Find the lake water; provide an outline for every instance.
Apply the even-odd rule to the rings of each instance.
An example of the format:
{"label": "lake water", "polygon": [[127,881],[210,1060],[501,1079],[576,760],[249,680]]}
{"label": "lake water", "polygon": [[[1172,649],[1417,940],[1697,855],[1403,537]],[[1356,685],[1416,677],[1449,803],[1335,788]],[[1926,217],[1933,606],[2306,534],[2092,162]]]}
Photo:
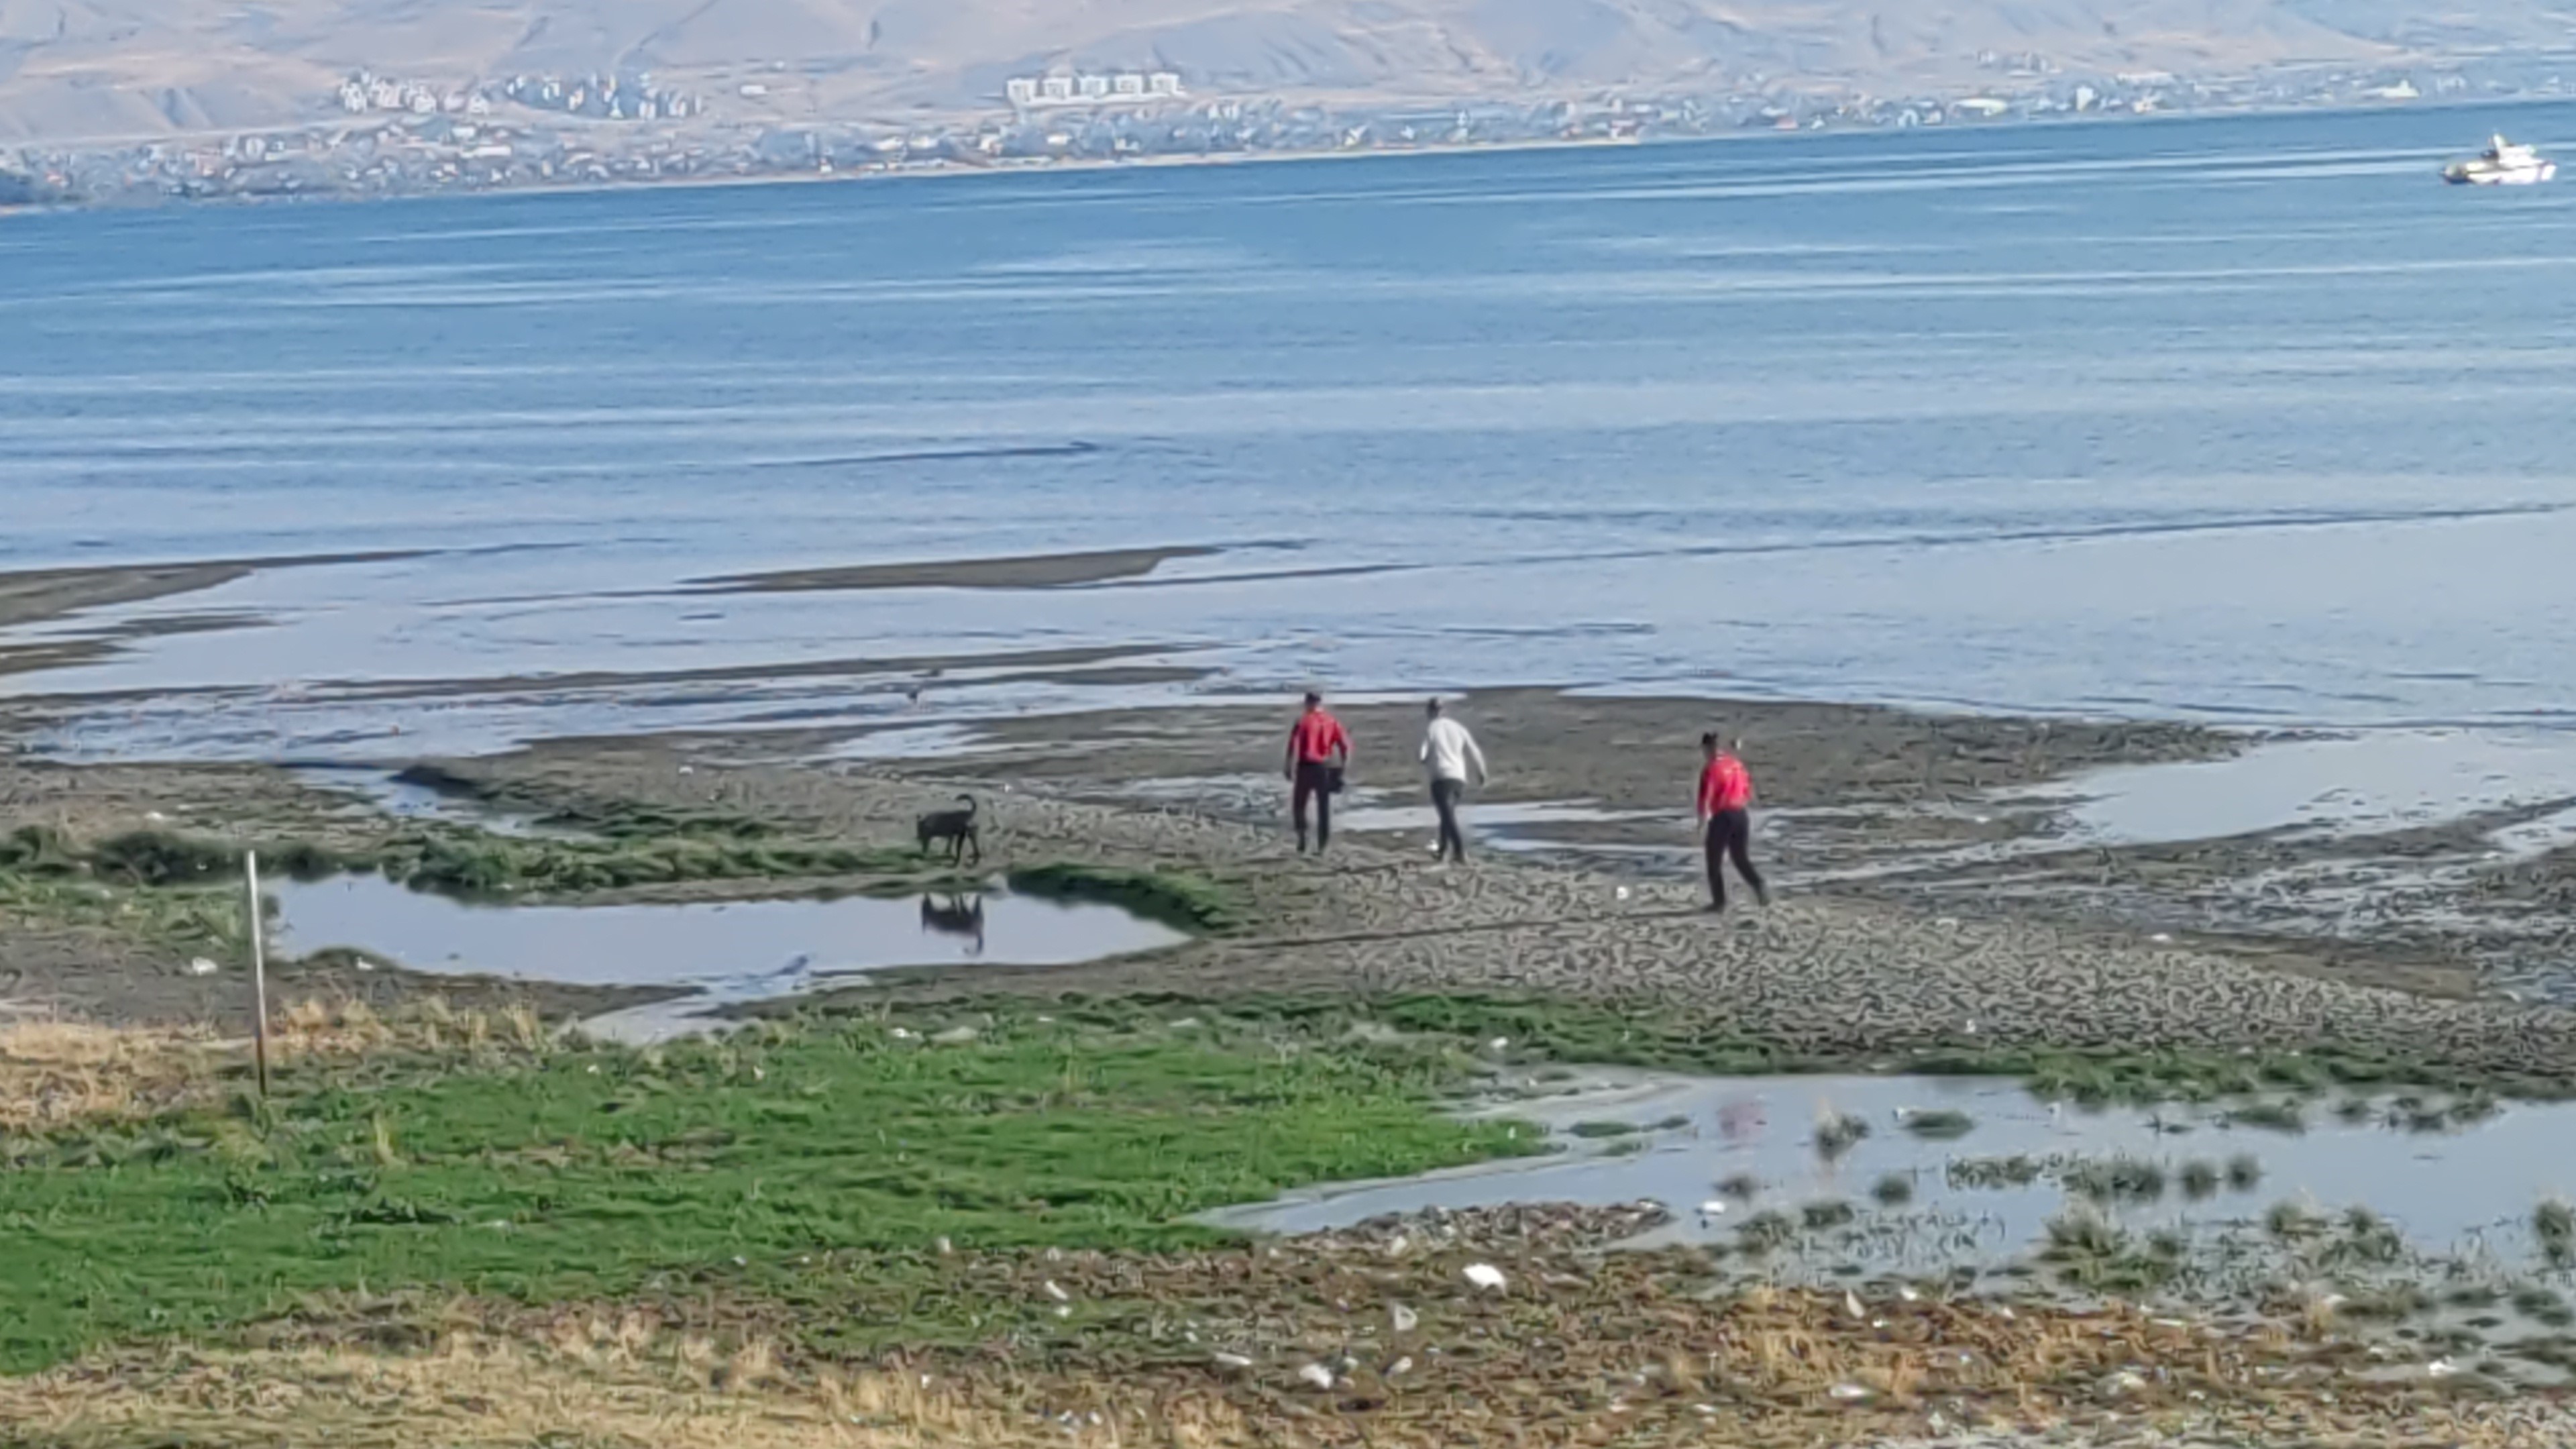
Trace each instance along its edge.
{"label": "lake water", "polygon": [[[2564,725],[2576,684],[2576,185],[2473,195],[2433,173],[2493,127],[2576,146],[2576,108],[2535,106],[1788,138],[1630,149],[15,218],[0,224],[0,568],[385,548],[435,549],[422,559],[267,573],[208,593],[74,620],[54,634],[179,613],[264,615],[266,625],[153,637],[109,663],[0,679],[15,694],[206,687],[179,706],[120,697],[54,738],[75,753],[326,755],[375,748],[390,708],[347,681],[770,664],[1144,641],[1214,673],[1196,683],[957,675],[930,703],[941,717],[1328,681],[1358,690],[1517,682],[2343,725]],[[886,719],[905,706],[889,684],[820,675],[723,686],[533,687],[399,711],[413,748],[474,748],[555,731]],[[746,570],[1141,545],[1217,545],[1146,578],[1050,592],[923,590],[770,596],[690,594],[685,580]]]}

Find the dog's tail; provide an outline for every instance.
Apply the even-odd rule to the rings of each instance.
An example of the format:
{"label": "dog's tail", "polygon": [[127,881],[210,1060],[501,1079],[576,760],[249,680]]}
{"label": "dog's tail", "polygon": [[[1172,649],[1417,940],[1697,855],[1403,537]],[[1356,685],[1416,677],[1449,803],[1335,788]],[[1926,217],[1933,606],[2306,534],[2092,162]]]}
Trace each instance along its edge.
{"label": "dog's tail", "polygon": [[976,815],[980,808],[979,803],[975,797],[970,794],[961,793],[955,798],[965,805],[967,813],[970,818]]}

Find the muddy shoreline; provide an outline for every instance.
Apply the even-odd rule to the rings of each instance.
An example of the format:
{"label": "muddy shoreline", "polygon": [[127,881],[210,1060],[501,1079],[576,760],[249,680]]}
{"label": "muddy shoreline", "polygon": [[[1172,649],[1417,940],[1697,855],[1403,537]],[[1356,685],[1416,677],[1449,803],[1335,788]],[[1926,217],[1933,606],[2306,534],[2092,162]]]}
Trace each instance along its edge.
{"label": "muddy shoreline", "polygon": [[[419,556],[414,551],[375,551],[354,553],[178,562],[168,564],[67,567],[0,573],[0,631],[54,623],[90,610],[148,602],[211,590],[265,570],[398,560]],[[65,637],[28,641],[0,640],[0,676],[65,668],[107,659],[133,641],[169,635],[255,627],[264,622],[257,615],[209,610],[141,619]]]}
{"label": "muddy shoreline", "polygon": [[[1935,716],[1831,704],[1603,697],[1521,688],[1470,693],[1451,706],[1481,737],[1496,774],[1468,811],[1482,858],[1462,872],[1430,872],[1416,761],[1419,701],[1360,702],[1342,710],[1359,743],[1342,836],[1326,864],[1290,855],[1277,755],[1286,713],[1268,700],[961,722],[952,746],[914,759],[852,760],[871,730],[844,726],[558,741],[462,760],[381,759],[373,769],[430,763],[463,792],[752,820],[795,839],[888,850],[908,846],[913,817],[966,790],[987,802],[992,869],[1076,859],[1124,869],[1172,869],[1223,882],[1241,900],[1245,928],[1173,956],[1087,966],[892,973],[863,992],[1476,989],[1685,1004],[1796,1043],[1855,1050],[1975,1041],[2096,1048],[2337,1043],[2505,1069],[2576,1070],[2576,1028],[2499,996],[2481,948],[2509,914],[2539,912],[2569,887],[2555,852],[2492,873],[2466,898],[2489,913],[2416,914],[2328,931],[2242,883],[2290,862],[2338,879],[2462,847],[2489,819],[2341,841],[2280,835],[2108,848],[2060,838],[2057,816],[2027,798],[2106,768],[2224,760],[2257,743],[2247,736],[2177,724]],[[333,845],[372,829],[349,795],[272,765],[67,765],[0,755],[0,833],[35,824],[90,837],[148,829]],[[0,996],[112,1020],[174,1020],[218,1009],[225,985],[174,975],[185,963],[104,930],[20,920],[0,936]],[[1704,728],[1740,740],[1759,781],[1760,853],[1782,899],[1773,912],[1701,919],[1688,793]],[[652,887],[617,899],[757,899],[832,888],[833,881],[752,878]],[[469,987],[384,969],[314,976],[310,988],[386,997]],[[562,987],[546,1003],[560,1013],[633,1003]],[[1050,661],[1116,670],[1117,650]],[[2217,910],[2233,891],[2272,913]]]}

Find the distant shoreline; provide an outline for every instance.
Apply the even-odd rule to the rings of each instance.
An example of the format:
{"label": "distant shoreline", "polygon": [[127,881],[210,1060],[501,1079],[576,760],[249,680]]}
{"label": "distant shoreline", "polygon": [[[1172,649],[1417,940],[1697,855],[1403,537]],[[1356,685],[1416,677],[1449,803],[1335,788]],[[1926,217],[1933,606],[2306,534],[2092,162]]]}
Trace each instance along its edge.
{"label": "distant shoreline", "polygon": [[1713,134],[1410,143],[1400,146],[1100,157],[1010,159],[981,164],[944,160],[833,170],[567,182],[378,193],[318,190],[287,193],[69,201],[0,206],[0,216],[161,210],[186,207],[335,203],[362,204],[482,197],[542,196],[973,177],[1396,159],[1400,158],[1749,143],[1802,137],[1919,135],[1926,131],[1967,134],[2241,119],[2276,119],[2412,111],[2439,112],[2576,106],[2576,96],[2451,99],[2432,98],[2364,104],[2245,106],[2211,109],[2010,118],[1906,127],[1844,125],[1787,130],[1751,127]]}

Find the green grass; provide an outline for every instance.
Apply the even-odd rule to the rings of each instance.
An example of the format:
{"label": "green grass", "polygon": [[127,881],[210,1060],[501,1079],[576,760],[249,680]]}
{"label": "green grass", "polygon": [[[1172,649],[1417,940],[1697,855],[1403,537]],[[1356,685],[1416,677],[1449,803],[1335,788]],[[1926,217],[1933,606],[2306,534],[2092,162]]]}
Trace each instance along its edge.
{"label": "green grass", "polygon": [[415,888],[470,898],[531,895],[558,896],[686,882],[773,879],[815,879],[856,875],[919,876],[925,864],[914,852],[752,839],[677,837],[579,841],[510,837],[449,829],[406,833],[374,853],[344,862],[348,868],[372,870]]}
{"label": "green grass", "polygon": [[2098,1203],[2131,1202],[2153,1202],[2164,1197],[2168,1180],[2162,1166],[2154,1161],[2121,1155],[2077,1164],[2065,1173],[2062,1181],[2069,1191]]}
{"label": "green grass", "polygon": [[2225,1118],[2229,1124],[2295,1134],[2305,1131],[2304,1115],[2296,1103],[2259,1101],[2231,1110]]}
{"label": "green grass", "polygon": [[1958,1140],[1974,1129],[1974,1120],[1967,1113],[1949,1109],[1933,1109],[1912,1113],[1905,1118],[1902,1125],[1911,1134],[1928,1140],[1941,1141]]}
{"label": "green grass", "polygon": [[1077,863],[1056,863],[1012,870],[1006,879],[1012,890],[1031,896],[1084,901],[1119,906],[1139,916],[1191,932],[1224,932],[1240,923],[1239,907],[1231,892],[1218,882],[1190,873],[1161,869],[1145,870]]}
{"label": "green grass", "polygon": [[1221,1002],[1227,1011],[1285,1019],[1339,1011],[1409,1031],[1481,1041],[1505,1037],[1519,1059],[1625,1065],[1726,1076],[1779,1075],[1861,1071],[2020,1078],[2041,1098],[2097,1105],[2217,1100],[2258,1095],[2317,1094],[2339,1085],[2371,1088],[2409,1084],[2466,1092],[2491,1104],[2493,1092],[2536,1099],[2563,1098],[2576,1091],[2576,1080],[2549,1077],[2481,1078],[2460,1071],[2328,1048],[2247,1055],[2178,1049],[2084,1050],[1966,1045],[1911,1046],[1868,1053],[1812,1051],[1744,1031],[1714,1014],[1649,1000],[1630,1004],[1477,993],[1384,996],[1364,1003],[1256,996]]}
{"label": "green grass", "polygon": [[[272,874],[313,880],[339,872],[375,873],[413,888],[472,899],[568,896],[687,882],[872,877],[892,889],[969,882],[915,850],[792,841],[728,821],[721,830],[675,817],[652,816],[655,832],[624,816],[626,829],[602,838],[576,839],[505,835],[446,824],[409,824],[368,849],[338,850],[296,841],[258,843],[263,865]],[[81,882],[132,889],[202,886],[237,880],[243,870],[241,845],[158,831],[131,832],[79,848],[51,831],[30,827],[0,840],[0,882]],[[1237,923],[1233,894],[1214,881],[1183,872],[1055,862],[1017,869],[1008,878],[1013,889],[1035,896],[1105,902],[1190,931],[1220,931]]]}
{"label": "green grass", "polygon": [[1576,1138],[1593,1139],[1623,1137],[1635,1134],[1642,1130],[1637,1124],[1613,1120],[1588,1120],[1575,1123],[1567,1131]]}
{"label": "green grass", "polygon": [[207,1333],[289,1309],[312,1294],[425,1288],[538,1300],[631,1291],[658,1275],[710,1270],[793,1279],[793,1259],[834,1249],[917,1255],[943,1236],[964,1247],[1179,1247],[1219,1237],[1186,1216],[1315,1182],[1403,1174],[1531,1149],[1535,1135],[1503,1124],[1452,1122],[1429,1105],[1443,1074],[1365,1049],[1259,1049],[1248,1040],[1006,1021],[961,1047],[901,1040],[876,1022],[674,1049],[659,1057],[609,1050],[571,1052],[532,1064],[308,1086],[269,1105],[27,1145],[0,1182],[0,1373],[33,1370],[100,1342],[158,1333]]}
{"label": "green grass", "polygon": [[[255,842],[266,873],[310,880],[345,871],[377,873],[417,888],[470,897],[571,894],[693,881],[881,875],[912,882],[934,873],[918,852],[783,840],[755,834],[688,830],[604,839],[564,839],[503,835],[447,824],[408,824],[367,849],[336,850],[301,840]],[[243,845],[161,831],[132,831],[80,847],[43,828],[28,827],[0,840],[0,878],[89,881],[124,888],[174,888],[236,881],[242,873]]]}
{"label": "green grass", "polygon": [[120,890],[87,879],[21,875],[0,871],[0,923],[21,920],[106,930],[165,949],[180,960],[200,955],[224,962],[247,961],[246,903],[239,890]]}
{"label": "green grass", "polygon": [[724,811],[659,806],[633,801],[580,796],[515,782],[495,782],[464,775],[434,764],[415,764],[396,774],[397,781],[521,816],[546,829],[586,833],[614,840],[684,836],[758,840],[774,838],[782,833],[770,823]]}

